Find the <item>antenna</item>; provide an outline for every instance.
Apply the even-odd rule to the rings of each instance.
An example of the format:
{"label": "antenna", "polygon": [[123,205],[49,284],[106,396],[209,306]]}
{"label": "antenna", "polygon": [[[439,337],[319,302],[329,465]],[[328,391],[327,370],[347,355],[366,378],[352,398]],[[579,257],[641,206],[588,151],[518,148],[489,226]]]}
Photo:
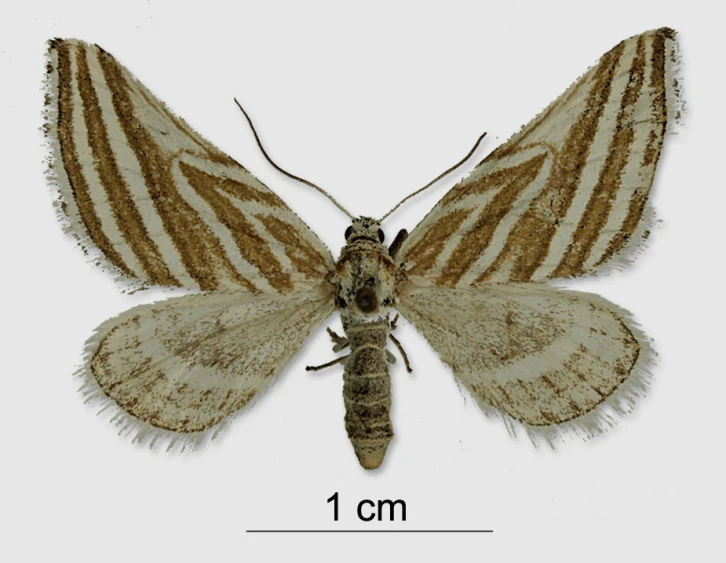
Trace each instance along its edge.
{"label": "antenna", "polygon": [[260,150],[269,163],[276,169],[283,174],[288,177],[311,187],[317,190],[325,196],[351,219],[355,219],[355,217],[350,213],[331,196],[324,190],[318,186],[307,180],[292,174],[288,172],[279,166],[273,161],[264,148],[261,142],[257,132],[249,116],[237,99],[233,99],[246,118],[256,140],[258,146]]}
{"label": "antenna", "polygon": [[467,161],[477,149],[487,133],[485,132],[479,137],[473,147],[466,156],[457,163],[438,176],[423,187],[412,193],[407,196],[402,200],[379,220],[379,224],[401,206],[404,202],[422,192],[459,167]]}

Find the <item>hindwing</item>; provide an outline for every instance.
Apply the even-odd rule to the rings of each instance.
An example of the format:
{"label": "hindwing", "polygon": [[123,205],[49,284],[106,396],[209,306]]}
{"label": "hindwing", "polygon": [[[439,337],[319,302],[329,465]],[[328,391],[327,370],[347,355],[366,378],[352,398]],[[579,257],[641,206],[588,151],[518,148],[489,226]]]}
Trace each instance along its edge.
{"label": "hindwing", "polygon": [[506,416],[506,420],[519,422],[532,431],[555,425],[570,423],[591,433],[600,429],[604,420],[611,422],[609,407],[619,411],[628,410],[634,400],[645,388],[650,354],[647,343],[628,313],[596,295],[551,288],[544,284],[490,284],[474,288],[411,287],[396,307],[424,336],[441,358],[484,408]]}
{"label": "hindwing", "polygon": [[301,346],[309,334],[334,311],[334,303],[328,286],[306,286],[285,295],[256,295],[238,292],[218,292],[177,297],[153,304],[138,306],[104,323],[89,341],[84,395],[119,408],[116,419],[142,439],[146,433],[163,436],[165,431],[180,433],[191,439],[218,424],[244,406],[272,381]]}

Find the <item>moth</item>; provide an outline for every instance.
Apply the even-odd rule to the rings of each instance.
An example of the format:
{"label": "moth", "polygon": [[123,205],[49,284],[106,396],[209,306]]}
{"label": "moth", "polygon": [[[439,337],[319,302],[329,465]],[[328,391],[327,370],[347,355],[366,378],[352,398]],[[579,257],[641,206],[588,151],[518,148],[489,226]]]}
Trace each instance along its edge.
{"label": "moth", "polygon": [[647,203],[668,121],[679,117],[676,32],[663,27],[620,42],[529,124],[490,154],[444,196],[409,234],[403,230],[387,248],[380,219],[352,216],[338,260],[282,200],[245,169],[190,128],[105,50],[78,40],[52,39],[48,52],[46,131],[52,152],[50,169],[66,228],[120,278],[151,286],[189,288],[196,293],[136,307],[102,324],[87,343],[82,393],[110,408],[121,431],[153,445],[160,440],[194,445],[219,429],[278,375],[313,330],[337,310],[346,335],[330,332],[335,350],[347,353],[326,365],[343,364],[345,425],[359,463],[368,470],[380,466],[393,435],[389,365],[396,359],[388,348],[395,343],[393,308],[414,325],[487,413],[501,416],[511,430],[523,428],[532,436],[551,440],[564,430],[599,434],[645,390],[651,358],[648,342],[628,312],[596,295],[555,288],[549,282],[593,274],[627,264],[648,234],[653,215]]}

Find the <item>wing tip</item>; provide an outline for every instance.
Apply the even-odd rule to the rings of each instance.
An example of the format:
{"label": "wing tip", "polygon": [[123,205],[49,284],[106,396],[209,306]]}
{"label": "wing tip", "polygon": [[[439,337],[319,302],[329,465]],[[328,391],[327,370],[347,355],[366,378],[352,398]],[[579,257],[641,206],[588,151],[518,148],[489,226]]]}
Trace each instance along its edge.
{"label": "wing tip", "polygon": [[677,34],[678,32],[672,28],[668,27],[662,27],[653,30],[650,32],[654,35],[662,36],[663,38],[672,40],[676,40]]}
{"label": "wing tip", "polygon": [[74,38],[68,38],[54,37],[46,40],[47,52],[56,51],[62,47],[66,46],[70,47],[77,46],[81,46],[86,47],[93,46],[98,47],[98,45],[90,43],[80,39]]}
{"label": "wing tip", "polygon": [[664,50],[667,121],[666,126],[666,133],[672,134],[677,133],[678,127],[684,125],[684,115],[686,111],[682,73],[682,59],[679,39],[680,33],[672,27],[662,27],[647,31],[640,35],[632,37],[631,40],[641,36],[647,36],[660,41]]}

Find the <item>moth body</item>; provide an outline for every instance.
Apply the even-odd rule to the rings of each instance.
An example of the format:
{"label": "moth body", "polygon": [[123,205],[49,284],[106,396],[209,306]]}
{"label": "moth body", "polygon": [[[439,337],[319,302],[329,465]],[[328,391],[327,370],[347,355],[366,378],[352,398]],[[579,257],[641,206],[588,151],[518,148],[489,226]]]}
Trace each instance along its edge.
{"label": "moth body", "polygon": [[346,408],[345,425],[359,461],[367,470],[377,468],[382,463],[387,447],[393,436],[392,426],[389,413],[391,402],[391,389],[388,365],[393,357],[385,349],[390,330],[389,309],[395,302],[394,292],[396,267],[387,249],[383,244],[384,236],[378,222],[370,218],[362,217],[355,220],[346,232],[346,246],[342,249],[332,281],[336,288],[336,300],[351,353],[344,360],[344,385],[343,394]]}

